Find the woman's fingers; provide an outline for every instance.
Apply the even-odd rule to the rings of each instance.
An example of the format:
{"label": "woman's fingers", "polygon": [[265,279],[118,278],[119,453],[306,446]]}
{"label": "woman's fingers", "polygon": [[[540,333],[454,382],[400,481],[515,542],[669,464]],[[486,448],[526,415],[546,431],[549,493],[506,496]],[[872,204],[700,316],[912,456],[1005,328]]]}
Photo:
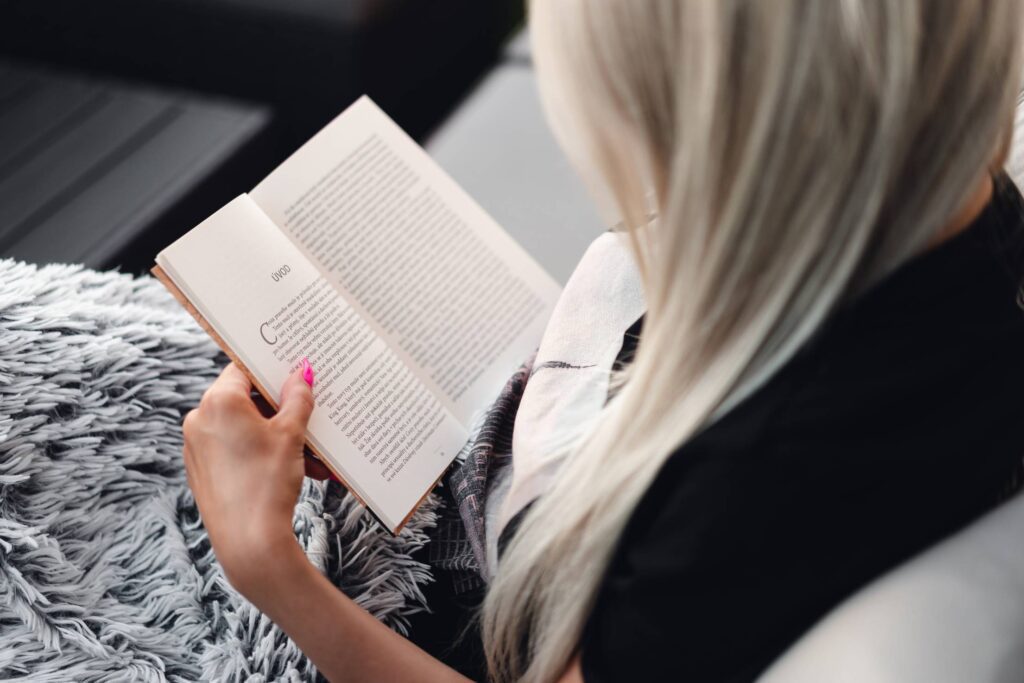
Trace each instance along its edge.
{"label": "woman's fingers", "polygon": [[210,388],[228,392],[241,394],[248,397],[253,389],[252,383],[249,378],[235,363],[231,362],[224,369],[211,386]]}
{"label": "woman's fingers", "polygon": [[[307,363],[304,367],[292,373],[286,381],[282,391],[279,409],[277,415],[271,420],[282,428],[298,436],[304,435],[306,427],[314,407],[314,399],[311,385],[312,377]],[[309,379],[303,376],[308,374]]]}
{"label": "woman's fingers", "polygon": [[207,420],[212,416],[237,415],[243,413],[253,413],[257,412],[249,397],[252,389],[252,384],[248,377],[233,363],[229,363],[202,396],[198,410]]}

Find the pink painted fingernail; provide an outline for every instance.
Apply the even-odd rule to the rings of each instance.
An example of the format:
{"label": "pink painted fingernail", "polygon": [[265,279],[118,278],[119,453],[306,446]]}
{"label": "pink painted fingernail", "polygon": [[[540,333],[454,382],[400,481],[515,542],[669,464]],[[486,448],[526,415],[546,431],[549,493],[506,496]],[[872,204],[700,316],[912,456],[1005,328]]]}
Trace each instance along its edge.
{"label": "pink painted fingernail", "polygon": [[302,376],[305,382],[312,388],[314,381],[314,372],[306,356],[302,360],[301,370],[302,368]]}

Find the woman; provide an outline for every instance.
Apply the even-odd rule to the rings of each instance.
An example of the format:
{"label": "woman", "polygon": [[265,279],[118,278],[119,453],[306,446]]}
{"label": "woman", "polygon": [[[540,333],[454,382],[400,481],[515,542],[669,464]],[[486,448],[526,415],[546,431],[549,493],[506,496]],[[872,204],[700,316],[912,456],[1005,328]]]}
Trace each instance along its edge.
{"label": "woman", "polygon": [[[642,274],[647,306],[642,337],[623,383],[594,428],[569,454],[555,483],[519,518],[484,602],[481,624],[490,675],[494,680],[586,681],[663,676],[687,680],[751,680],[816,620],[856,588],[979,515],[1013,489],[1024,448],[1024,316],[1016,305],[1022,225],[1018,192],[1001,174],[1018,87],[1021,11],[1015,0],[838,0],[829,3],[788,0],[535,0],[531,8],[537,68],[550,117],[568,152],[594,185],[615,199]],[[215,550],[233,584],[284,629],[331,680],[457,680],[461,676],[376,622],[310,568],[292,535],[290,520],[303,472],[302,433],[312,405],[308,388],[297,375],[285,387],[280,414],[265,421],[250,403],[248,381],[230,366],[185,423],[188,476]]]}

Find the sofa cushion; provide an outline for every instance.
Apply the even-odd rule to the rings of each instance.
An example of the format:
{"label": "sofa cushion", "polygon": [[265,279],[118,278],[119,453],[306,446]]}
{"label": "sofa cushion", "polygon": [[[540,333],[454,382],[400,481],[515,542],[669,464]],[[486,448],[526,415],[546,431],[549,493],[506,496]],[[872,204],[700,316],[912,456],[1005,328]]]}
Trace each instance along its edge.
{"label": "sofa cushion", "polygon": [[1020,496],[968,528],[861,591],[830,615],[764,675],[761,683],[891,683],[915,681],[934,683],[1017,683],[1024,674],[1024,503]]}

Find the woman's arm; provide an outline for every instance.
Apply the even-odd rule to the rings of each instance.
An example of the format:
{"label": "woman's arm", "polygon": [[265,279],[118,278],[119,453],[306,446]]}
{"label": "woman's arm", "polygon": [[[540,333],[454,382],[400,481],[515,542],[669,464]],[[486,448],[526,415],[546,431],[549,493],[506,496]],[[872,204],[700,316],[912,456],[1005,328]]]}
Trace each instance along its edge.
{"label": "woman's arm", "polygon": [[305,428],[313,408],[312,390],[297,371],[283,388],[280,410],[271,419],[262,416],[250,397],[252,387],[247,377],[235,365],[229,365],[205,394],[198,408],[187,415],[184,425],[186,474],[215,553],[232,585],[283,629],[331,681],[465,681],[462,676],[389,629],[339,591],[309,563],[293,534],[292,518],[305,470],[303,450]]}
{"label": "woman's arm", "polygon": [[342,593],[312,566],[296,543],[293,548],[269,560],[263,571],[257,571],[252,583],[242,590],[253,603],[283,629],[330,681],[467,681],[462,676],[384,625]]}

